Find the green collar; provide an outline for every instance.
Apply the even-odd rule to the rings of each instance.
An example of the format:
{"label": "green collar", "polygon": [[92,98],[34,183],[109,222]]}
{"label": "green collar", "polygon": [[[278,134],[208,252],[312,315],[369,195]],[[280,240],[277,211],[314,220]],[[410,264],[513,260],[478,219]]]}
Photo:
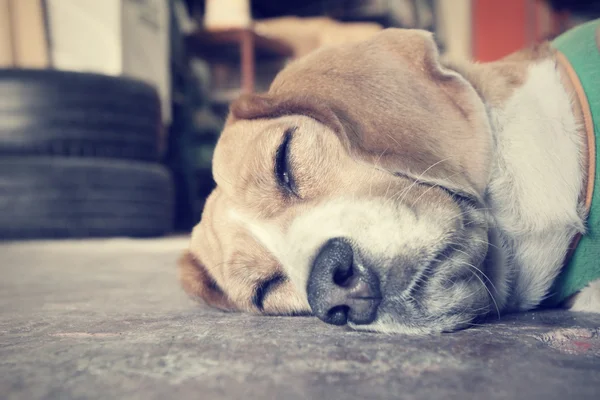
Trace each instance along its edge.
{"label": "green collar", "polygon": [[593,181],[593,193],[591,199],[591,205],[588,216],[586,234],[582,235],[571,256],[555,281],[548,297],[543,304],[547,306],[555,306],[560,304],[594,280],[600,279],[600,171],[596,170],[599,164],[600,146],[600,87],[600,42],[600,18],[579,26],[561,35],[553,41],[552,46],[563,54],[575,73],[575,79],[578,78],[588,103],[591,117],[590,128],[594,133],[595,143],[592,147],[593,160],[595,169],[591,169],[590,177]]}

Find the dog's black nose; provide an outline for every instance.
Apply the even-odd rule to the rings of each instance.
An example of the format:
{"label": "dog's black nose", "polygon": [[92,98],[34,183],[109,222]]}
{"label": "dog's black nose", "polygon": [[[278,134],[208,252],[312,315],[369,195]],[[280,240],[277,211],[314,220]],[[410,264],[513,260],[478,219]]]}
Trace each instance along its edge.
{"label": "dog's black nose", "polygon": [[307,288],[308,301],[314,314],[325,322],[336,325],[344,325],[349,321],[356,324],[369,324],[376,318],[377,309],[381,300],[381,296],[378,277],[368,266],[356,259],[352,246],[346,239],[340,238],[329,239],[321,248],[314,262],[309,278]]}

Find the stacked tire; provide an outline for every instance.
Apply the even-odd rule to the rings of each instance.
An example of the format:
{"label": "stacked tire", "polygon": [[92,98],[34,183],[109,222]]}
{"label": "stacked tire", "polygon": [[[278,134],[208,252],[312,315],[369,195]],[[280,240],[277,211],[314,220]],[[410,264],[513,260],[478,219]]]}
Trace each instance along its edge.
{"label": "stacked tire", "polygon": [[100,237],[128,236],[133,237],[147,237],[163,235],[171,230],[173,217],[173,184],[169,173],[158,161],[159,134],[161,130],[161,113],[159,97],[153,87],[137,80],[92,74],[50,70],[0,70],[0,239]]}

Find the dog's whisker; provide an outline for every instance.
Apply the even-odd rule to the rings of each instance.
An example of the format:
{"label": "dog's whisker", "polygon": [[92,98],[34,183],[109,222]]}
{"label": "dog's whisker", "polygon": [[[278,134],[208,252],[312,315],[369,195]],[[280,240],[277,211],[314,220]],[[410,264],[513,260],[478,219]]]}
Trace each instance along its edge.
{"label": "dog's whisker", "polygon": [[[433,184],[427,189],[412,203],[411,208],[413,208],[424,195],[431,190],[435,188],[437,188],[441,186],[440,184]],[[452,178],[460,173],[456,172],[448,177]]]}
{"label": "dog's whisker", "polygon": [[489,289],[482,279],[473,271],[471,271],[477,278],[481,283],[488,293],[495,307],[498,317],[499,319],[501,316],[500,309],[494,296]]}
{"label": "dog's whisker", "polygon": [[486,244],[486,245],[494,248],[498,250],[502,250],[499,246],[495,245],[490,242],[485,240],[481,240],[476,238],[471,238],[470,241],[474,241],[474,242]]}
{"label": "dog's whisker", "polygon": [[380,165],[381,159],[385,153],[389,150],[389,144],[379,155],[377,159],[374,164],[376,168],[382,168]]}
{"label": "dog's whisker", "polygon": [[387,197],[392,185],[392,180],[390,180],[392,179],[388,180],[388,184],[384,195],[384,198],[388,198]]}
{"label": "dog's whisker", "polygon": [[[480,269],[470,263],[466,262],[465,263],[465,264],[474,269],[478,271],[490,284],[496,293],[498,293],[498,291],[491,279]],[[453,248],[454,250],[467,256],[468,257],[470,257],[470,255],[464,251],[461,250],[457,248]]]}
{"label": "dog's whisker", "polygon": [[424,170],[412,183],[405,191],[405,193],[400,202],[403,202],[406,195],[417,184],[422,182],[421,178],[430,170],[436,166],[444,162],[448,161],[453,157],[449,157],[442,159],[434,163]]}
{"label": "dog's whisker", "polygon": [[489,282],[493,285],[490,279],[479,269],[471,264],[467,263],[464,264],[471,268],[472,269],[469,269],[474,276],[479,280],[485,289],[488,293],[494,305],[499,319],[501,315],[499,307],[497,302],[494,296],[485,283],[479,276],[475,271],[479,271],[482,275],[486,277]]}
{"label": "dog's whisker", "polygon": [[414,208],[415,206],[422,197],[426,194],[433,189],[437,188],[439,185],[436,184],[431,186],[418,196],[416,200],[411,204],[410,208]]}
{"label": "dog's whisker", "polygon": [[387,133],[386,132],[386,136],[396,144],[400,147],[401,147],[401,145],[391,134]]}

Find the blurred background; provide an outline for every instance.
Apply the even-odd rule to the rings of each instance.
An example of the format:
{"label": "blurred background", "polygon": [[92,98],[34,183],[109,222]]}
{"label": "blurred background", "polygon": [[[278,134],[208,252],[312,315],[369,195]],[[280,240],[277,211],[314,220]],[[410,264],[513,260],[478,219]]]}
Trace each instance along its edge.
{"label": "blurred background", "polygon": [[0,0],[0,239],[66,238],[127,236],[148,237],[188,231],[198,222],[205,199],[214,186],[210,169],[213,148],[226,117],[229,103],[243,92],[266,91],[275,75],[290,61],[325,45],[364,40],[387,27],[418,28],[433,31],[444,57],[491,62],[521,48],[552,38],[580,22],[600,17],[600,0],[135,0]]}

